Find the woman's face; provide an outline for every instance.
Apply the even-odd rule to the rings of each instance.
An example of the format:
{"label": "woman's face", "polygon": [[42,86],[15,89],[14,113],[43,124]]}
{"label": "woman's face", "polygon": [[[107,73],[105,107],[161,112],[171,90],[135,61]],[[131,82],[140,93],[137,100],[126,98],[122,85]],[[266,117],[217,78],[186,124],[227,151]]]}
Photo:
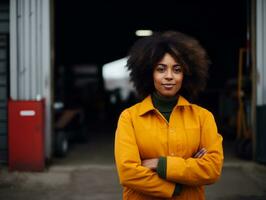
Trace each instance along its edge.
{"label": "woman's face", "polygon": [[177,62],[175,60],[169,53],[166,53],[162,59],[158,62],[154,69],[153,74],[154,85],[157,93],[161,96],[167,97],[171,97],[175,96],[180,89],[182,85],[183,77],[183,71],[181,65]]}

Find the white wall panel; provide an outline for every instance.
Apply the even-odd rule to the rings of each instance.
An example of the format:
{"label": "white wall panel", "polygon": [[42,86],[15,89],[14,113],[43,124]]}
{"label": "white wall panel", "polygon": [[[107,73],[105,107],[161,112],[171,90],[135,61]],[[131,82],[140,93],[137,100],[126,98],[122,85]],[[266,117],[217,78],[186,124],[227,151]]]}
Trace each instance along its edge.
{"label": "white wall panel", "polygon": [[256,11],[256,66],[258,75],[257,78],[257,104],[258,106],[266,104],[266,1],[264,0],[257,0]]}

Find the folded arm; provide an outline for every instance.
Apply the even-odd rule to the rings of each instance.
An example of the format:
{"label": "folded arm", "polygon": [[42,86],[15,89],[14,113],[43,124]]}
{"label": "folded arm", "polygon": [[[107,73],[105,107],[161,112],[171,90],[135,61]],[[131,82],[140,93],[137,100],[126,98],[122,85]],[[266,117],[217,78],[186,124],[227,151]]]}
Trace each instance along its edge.
{"label": "folded arm", "polygon": [[188,185],[204,185],[213,183],[220,177],[223,160],[222,137],[217,133],[217,129],[215,121],[211,113],[206,111],[205,116],[203,121],[202,121],[200,149],[193,157],[186,159],[180,157],[176,157],[170,156],[144,160],[142,161],[142,165],[146,167],[157,171],[158,175],[163,178],[170,181],[181,184]]}
{"label": "folded arm", "polygon": [[223,162],[222,137],[218,134],[216,124],[213,115],[209,112],[205,112],[203,117],[202,117],[200,133],[201,135],[200,148],[205,148],[207,151],[202,157],[185,159],[180,157],[167,157],[167,175],[166,180],[176,182],[187,185],[205,185],[214,183],[220,176]]}
{"label": "folded arm", "polygon": [[161,179],[156,172],[148,168],[141,165],[141,161],[137,144],[134,132],[132,123],[129,112],[126,110],[120,116],[116,133],[115,144],[115,154],[116,164],[120,181],[122,185],[143,193],[153,196],[159,197],[168,198],[172,197],[175,187],[175,184],[167,180]]}

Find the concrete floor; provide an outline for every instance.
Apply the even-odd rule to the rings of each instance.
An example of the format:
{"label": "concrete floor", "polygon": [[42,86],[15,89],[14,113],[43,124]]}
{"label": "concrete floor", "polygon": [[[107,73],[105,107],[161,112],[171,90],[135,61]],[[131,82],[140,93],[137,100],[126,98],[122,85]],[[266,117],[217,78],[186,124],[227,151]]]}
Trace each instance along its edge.
{"label": "concrete floor", "polygon": [[[99,132],[90,138],[88,143],[76,145],[73,145],[67,157],[63,159],[54,159],[51,165],[42,173],[22,173],[17,172],[9,173],[6,166],[1,166],[0,181],[0,200],[23,200],[27,199],[34,200],[101,200],[117,200],[122,199],[121,195],[122,189],[119,183],[115,168],[113,156],[113,135],[107,135],[103,132]],[[215,185],[206,186],[206,199],[215,200],[266,200],[266,166],[250,161],[241,160],[234,156],[233,149],[233,142],[228,141],[224,143],[225,161],[222,175],[220,180]]]}

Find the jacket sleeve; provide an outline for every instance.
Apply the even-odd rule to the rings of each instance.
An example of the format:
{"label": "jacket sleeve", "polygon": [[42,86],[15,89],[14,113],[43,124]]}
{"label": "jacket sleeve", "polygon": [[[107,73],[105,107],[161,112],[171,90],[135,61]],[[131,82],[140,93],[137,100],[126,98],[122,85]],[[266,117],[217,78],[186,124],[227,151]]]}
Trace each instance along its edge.
{"label": "jacket sleeve", "polygon": [[125,110],[120,116],[116,132],[115,141],[115,155],[116,165],[118,172],[119,178],[122,185],[143,193],[149,195],[158,197],[169,198],[172,196],[175,188],[175,184],[168,181],[160,178],[157,173],[145,167],[141,166],[141,161],[139,152],[134,132],[132,121],[130,116],[129,111]]}
{"label": "jacket sleeve", "polygon": [[203,119],[201,123],[201,132],[200,149],[204,148],[208,151],[203,157],[199,158],[190,158],[186,159],[179,157],[167,157],[167,180],[187,185],[205,185],[214,183],[220,176],[222,168],[223,160],[222,135],[218,134],[216,124],[213,115],[208,111],[206,111],[203,116]]}

